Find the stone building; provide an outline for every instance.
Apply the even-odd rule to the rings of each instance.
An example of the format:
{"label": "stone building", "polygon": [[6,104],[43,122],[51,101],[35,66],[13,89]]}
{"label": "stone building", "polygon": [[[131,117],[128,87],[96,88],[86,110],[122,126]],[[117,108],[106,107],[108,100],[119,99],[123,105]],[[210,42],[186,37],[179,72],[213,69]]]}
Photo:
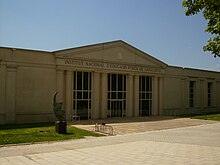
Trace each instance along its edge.
{"label": "stone building", "polygon": [[155,115],[176,115],[194,113],[220,112],[220,72],[170,66],[165,63],[130,45],[121,40],[110,42],[57,51],[50,52],[0,47],[0,124],[17,123],[46,122],[55,121],[55,116],[53,112],[52,99],[54,93],[58,90],[58,100],[63,102],[63,107],[66,112],[66,117],[68,121],[72,120],[73,116],[78,116],[82,119],[94,119],[120,117],[133,117]]}

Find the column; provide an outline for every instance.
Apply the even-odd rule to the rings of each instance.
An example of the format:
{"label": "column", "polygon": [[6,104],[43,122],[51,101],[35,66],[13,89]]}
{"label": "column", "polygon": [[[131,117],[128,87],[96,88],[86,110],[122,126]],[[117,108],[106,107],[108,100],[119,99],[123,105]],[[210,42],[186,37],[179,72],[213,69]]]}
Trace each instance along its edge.
{"label": "column", "polygon": [[56,100],[60,100],[62,103],[64,100],[64,71],[62,70],[57,70],[56,73],[56,83],[57,81],[56,86],[57,84],[56,88],[58,93],[57,97],[58,99]]}
{"label": "column", "polygon": [[73,80],[72,82],[73,76],[73,75],[72,71],[66,71],[66,79],[65,88],[66,92],[65,103],[66,119],[67,121],[71,121],[72,115],[72,86]]}
{"label": "column", "polygon": [[133,75],[130,75],[130,73],[127,77],[127,111],[126,115],[127,114],[126,116],[128,117],[132,117],[133,115],[133,99],[134,101],[133,94]]}
{"label": "column", "polygon": [[214,88],[213,93],[215,96],[215,105],[217,109],[220,109],[220,101],[219,100],[220,96],[220,92],[216,92],[220,90],[220,81],[219,80],[215,80],[215,90]]}
{"label": "column", "polygon": [[92,119],[96,119],[100,118],[100,73],[96,72],[94,72],[93,75],[93,89],[92,94],[93,92],[92,103]]}
{"label": "column", "polygon": [[205,109],[204,111],[204,100],[205,102],[204,97],[204,80],[202,79],[200,79],[200,90],[199,88],[200,92],[200,99],[199,97],[200,101],[200,111],[204,113]]}
{"label": "column", "polygon": [[[186,79],[185,82],[185,86],[184,84],[185,88],[185,93],[184,91],[185,97],[184,96],[185,99],[185,109],[188,109],[189,107],[189,79]],[[186,112],[189,113],[189,110]]]}
{"label": "column", "polygon": [[102,73],[101,78],[101,117],[104,118],[102,119],[107,118],[107,89],[108,91],[107,86],[107,73]]}
{"label": "column", "polygon": [[186,100],[185,102],[186,98],[186,79],[185,78],[181,78],[181,89],[182,87],[181,92],[182,92],[181,99],[181,112],[179,113],[183,113],[183,114],[187,112],[185,112],[186,110]]}
{"label": "column", "polygon": [[134,116],[137,117],[139,116],[139,76],[135,75],[134,78]]}
{"label": "column", "polygon": [[207,87],[207,83],[208,83],[207,79],[204,79],[204,88],[203,86],[204,92],[204,110],[207,111],[208,101],[207,102],[208,99],[207,94],[208,96],[207,89],[208,91]]}
{"label": "column", "polygon": [[159,104],[158,99],[159,101],[158,96],[159,98],[158,93],[158,77],[153,77],[153,94],[152,103],[153,101],[152,110],[152,115],[158,115],[158,111],[159,105],[158,106],[158,102]]}
{"label": "column", "polygon": [[212,99],[211,102],[212,100],[211,106],[216,107],[217,106],[216,101],[217,103],[217,84],[215,80],[213,83],[213,89],[211,89],[211,96],[212,94],[211,99]]}
{"label": "column", "polygon": [[200,110],[196,107],[200,107],[200,95],[201,97],[200,88],[200,81],[198,80],[196,80],[196,87],[195,91],[196,89],[195,97],[196,95],[195,100],[195,107],[198,109],[195,111],[199,111]]}
{"label": "column", "polygon": [[17,67],[15,63],[8,63],[7,65],[6,82],[6,94],[5,115],[6,115],[5,118],[6,123],[9,124],[15,123],[15,119],[16,113],[15,108],[16,86],[16,67]]}
{"label": "column", "polygon": [[163,115],[163,77],[160,77],[159,80],[159,110],[158,115]]}
{"label": "column", "polygon": [[5,124],[5,101],[6,97],[5,99],[6,83],[6,62],[4,62],[0,60],[0,124]]}

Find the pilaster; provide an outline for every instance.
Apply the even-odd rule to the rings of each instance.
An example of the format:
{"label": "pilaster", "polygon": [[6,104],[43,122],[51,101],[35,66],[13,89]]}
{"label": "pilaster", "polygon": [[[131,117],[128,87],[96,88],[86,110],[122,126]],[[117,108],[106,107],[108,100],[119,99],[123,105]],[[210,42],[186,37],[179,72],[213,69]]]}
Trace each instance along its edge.
{"label": "pilaster", "polygon": [[215,80],[213,83],[213,87],[212,91],[211,91],[213,96],[210,96],[214,98],[212,98],[213,104],[211,105],[215,107],[216,105],[217,107],[217,91],[216,93],[217,89],[217,84]]}
{"label": "pilaster", "polygon": [[163,77],[160,77],[159,80],[159,110],[158,115],[163,115]]}
{"label": "pilaster", "polygon": [[66,76],[65,74],[66,78],[65,89],[66,90],[65,94],[66,92],[65,103],[66,119],[67,121],[71,121],[72,113],[72,86],[73,82],[72,79],[73,79],[73,75],[72,71],[66,71]]}
{"label": "pilaster", "polygon": [[56,88],[58,93],[57,97],[58,95],[58,100],[59,100],[63,101],[65,97],[64,96],[64,71],[62,70],[57,70],[56,73],[56,80],[57,84],[56,82]]}
{"label": "pilaster", "polygon": [[203,86],[204,92],[204,107],[207,107],[208,105],[208,100],[207,102],[208,98],[207,95],[208,97],[208,91],[207,93],[208,89],[208,82],[206,78],[204,81],[204,88]]}
{"label": "pilaster", "polygon": [[200,109],[203,113],[205,111],[204,106],[204,100],[205,102],[204,93],[204,80],[201,79],[200,82],[200,99],[199,97],[200,101]]}
{"label": "pilaster", "polygon": [[94,72],[93,75],[93,89],[92,94],[93,92],[92,103],[92,119],[97,119],[101,116],[100,113],[101,113],[100,110],[100,86],[101,88],[100,83],[101,85],[100,80],[100,73],[96,72]]}
{"label": "pilaster", "polygon": [[5,124],[5,101],[6,97],[5,99],[6,85],[6,62],[4,62],[0,60],[0,124]]}
{"label": "pilaster", "polygon": [[16,79],[17,65],[14,63],[7,63],[6,76],[6,94],[5,115],[5,122],[9,124],[11,123],[15,123],[16,112],[15,107],[16,109],[16,103],[15,99],[16,95]]}
{"label": "pilaster", "polygon": [[139,76],[135,75],[134,78],[134,116],[137,117],[139,116]]}
{"label": "pilaster", "polygon": [[130,75],[130,73],[127,77],[127,117],[132,117],[133,115],[133,99],[134,101],[133,96],[133,75]]}
{"label": "pilaster", "polygon": [[101,117],[104,118],[102,119],[107,118],[107,73],[102,73],[101,76],[101,100],[100,98],[101,102]]}
{"label": "pilaster", "polygon": [[153,77],[153,93],[152,104],[153,102],[152,109],[152,115],[158,115],[158,108],[159,108],[158,104],[158,102],[159,104],[158,99],[159,101],[158,96],[159,98],[158,93],[158,77]]}

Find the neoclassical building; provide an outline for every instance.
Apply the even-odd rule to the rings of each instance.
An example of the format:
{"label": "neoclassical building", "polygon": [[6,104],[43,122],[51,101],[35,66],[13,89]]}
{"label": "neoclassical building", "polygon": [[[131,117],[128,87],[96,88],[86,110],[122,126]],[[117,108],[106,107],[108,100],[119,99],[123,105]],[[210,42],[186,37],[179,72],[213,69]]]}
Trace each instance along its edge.
{"label": "neoclassical building", "polygon": [[46,122],[55,121],[52,102],[53,94],[58,90],[58,100],[63,103],[63,108],[66,112],[66,117],[69,122],[77,115],[81,120],[96,119],[101,119],[119,117],[134,117],[156,115],[175,115],[197,113],[220,112],[220,72],[170,66],[163,62],[132,46],[120,40],[111,42],[104,43],[50,52],[0,47],[0,124],[17,123]]}

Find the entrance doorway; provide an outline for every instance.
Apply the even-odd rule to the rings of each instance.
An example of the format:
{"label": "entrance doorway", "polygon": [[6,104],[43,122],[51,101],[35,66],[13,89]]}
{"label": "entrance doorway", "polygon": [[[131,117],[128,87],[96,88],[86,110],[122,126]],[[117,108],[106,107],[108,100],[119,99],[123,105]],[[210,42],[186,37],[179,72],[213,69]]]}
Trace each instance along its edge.
{"label": "entrance doorway", "polygon": [[146,76],[140,76],[139,79],[139,116],[150,116],[152,113],[152,77]]}
{"label": "entrance doorway", "polygon": [[111,117],[123,117],[122,113],[123,111],[123,101],[111,101]]}
{"label": "entrance doorway", "polygon": [[75,116],[79,116],[81,120],[86,119],[90,119],[91,117],[91,85],[92,81],[91,76],[91,72],[83,72],[75,71],[74,73],[73,80],[74,84],[73,89],[73,115]]}
{"label": "entrance doorway", "polygon": [[126,115],[126,75],[120,74],[108,74],[108,117],[125,117]]}

